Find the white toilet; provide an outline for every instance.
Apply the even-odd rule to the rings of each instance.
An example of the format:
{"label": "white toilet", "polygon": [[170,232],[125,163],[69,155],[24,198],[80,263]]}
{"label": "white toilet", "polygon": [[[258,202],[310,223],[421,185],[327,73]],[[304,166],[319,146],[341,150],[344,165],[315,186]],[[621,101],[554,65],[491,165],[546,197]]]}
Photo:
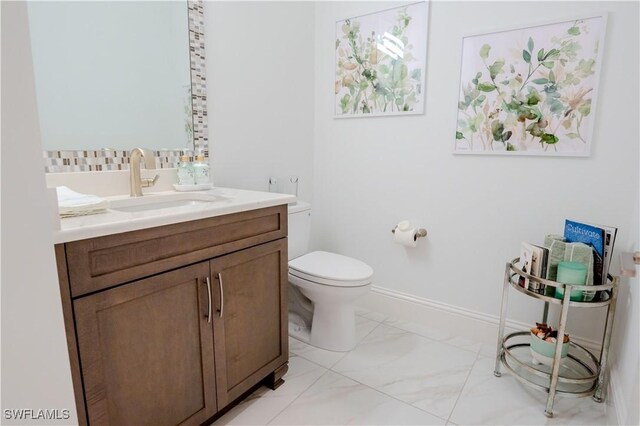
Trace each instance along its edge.
{"label": "white toilet", "polygon": [[309,244],[311,207],[308,203],[299,201],[289,206],[288,216],[289,298],[289,335],[319,348],[335,351],[350,351],[355,345],[355,321],[354,304],[357,299],[367,293],[371,286],[373,271],[370,266],[358,260],[337,254],[321,251],[307,253]]}

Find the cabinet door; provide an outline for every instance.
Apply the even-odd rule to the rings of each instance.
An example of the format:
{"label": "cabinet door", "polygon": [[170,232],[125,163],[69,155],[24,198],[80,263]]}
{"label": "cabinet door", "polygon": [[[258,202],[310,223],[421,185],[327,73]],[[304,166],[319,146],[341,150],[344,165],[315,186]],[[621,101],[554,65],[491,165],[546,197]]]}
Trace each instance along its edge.
{"label": "cabinet door", "polygon": [[222,408],[288,361],[287,314],[287,247],[286,238],[275,241],[211,260],[212,282],[216,311],[214,318],[214,338],[218,407]]}
{"label": "cabinet door", "polygon": [[209,297],[206,280],[210,273],[208,261],[161,274],[78,299],[74,300],[79,350],[89,423],[93,425],[156,425],[199,424],[216,413],[212,327],[207,318]]}

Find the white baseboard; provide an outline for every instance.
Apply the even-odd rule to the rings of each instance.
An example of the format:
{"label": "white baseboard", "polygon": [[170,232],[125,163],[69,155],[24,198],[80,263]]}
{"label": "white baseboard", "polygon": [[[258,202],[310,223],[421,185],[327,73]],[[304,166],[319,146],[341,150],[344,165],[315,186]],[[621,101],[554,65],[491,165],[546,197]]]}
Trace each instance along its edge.
{"label": "white baseboard", "polygon": [[[453,334],[459,334],[465,337],[474,338],[485,343],[497,343],[497,337],[499,321],[499,316],[452,305],[380,287],[373,286],[370,292],[359,301],[358,305],[399,319],[410,321],[429,321],[438,327],[443,328]],[[572,335],[573,342],[599,353],[600,349],[600,342]],[[530,324],[507,319],[505,327],[509,331],[524,331],[531,328]]]}
{"label": "white baseboard", "polygon": [[[427,323],[431,324],[450,333],[492,345],[497,345],[497,337],[499,321],[499,316],[493,315],[448,304],[380,287],[373,286],[369,293],[359,300],[358,305],[366,309],[384,314],[390,317],[402,320]],[[619,380],[617,370],[610,368],[607,404],[613,408],[607,411],[612,414],[609,418],[610,424],[618,424],[626,418],[626,404],[618,386]],[[573,335],[572,340],[590,350],[595,354],[599,354],[601,343],[593,340]],[[507,319],[505,327],[507,332],[528,330],[531,326],[526,323]]]}

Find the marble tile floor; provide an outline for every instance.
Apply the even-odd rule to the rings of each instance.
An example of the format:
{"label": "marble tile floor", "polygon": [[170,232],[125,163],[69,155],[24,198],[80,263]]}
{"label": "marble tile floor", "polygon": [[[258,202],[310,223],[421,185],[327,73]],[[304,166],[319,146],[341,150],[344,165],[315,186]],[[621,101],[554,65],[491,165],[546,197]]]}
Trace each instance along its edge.
{"label": "marble tile floor", "polygon": [[524,386],[503,370],[503,376],[497,379],[493,374],[495,349],[489,345],[453,336],[423,325],[388,318],[384,315],[359,309],[357,313],[357,345],[351,352],[341,353],[322,350],[289,338],[290,361],[284,384],[274,392],[263,386],[215,422],[215,425],[487,425],[607,425],[609,404],[599,404],[588,398],[556,397],[553,418],[544,417],[546,395]]}

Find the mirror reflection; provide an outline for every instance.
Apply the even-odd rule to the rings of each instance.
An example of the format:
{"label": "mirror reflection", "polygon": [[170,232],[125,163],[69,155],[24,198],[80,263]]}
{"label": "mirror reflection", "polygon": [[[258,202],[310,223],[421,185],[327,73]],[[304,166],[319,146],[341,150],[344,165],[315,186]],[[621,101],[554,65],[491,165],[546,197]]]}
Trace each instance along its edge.
{"label": "mirror reflection", "polygon": [[193,128],[189,58],[188,12],[186,2],[28,2],[28,8],[35,79],[43,148],[49,150],[131,149],[137,145],[155,149],[193,149]]}

